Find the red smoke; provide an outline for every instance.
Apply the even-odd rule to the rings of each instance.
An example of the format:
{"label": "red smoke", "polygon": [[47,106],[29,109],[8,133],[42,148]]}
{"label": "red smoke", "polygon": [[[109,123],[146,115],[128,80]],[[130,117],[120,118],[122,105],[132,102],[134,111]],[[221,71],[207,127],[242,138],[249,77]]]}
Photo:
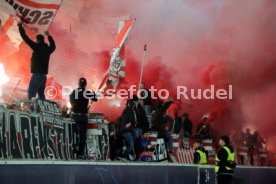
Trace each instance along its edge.
{"label": "red smoke", "polygon": [[[173,96],[175,86],[172,82],[173,71],[167,68],[167,66],[162,63],[162,57],[157,57],[150,60],[145,64],[145,69],[143,73],[143,79],[148,87],[153,86],[157,89],[168,89]],[[126,74],[126,78],[122,78],[119,85],[117,89],[129,89],[131,85],[135,85],[137,90],[139,82],[141,69],[141,65],[142,61],[138,61],[133,55],[131,50],[127,50],[126,58],[127,66],[125,70]],[[118,106],[114,112],[114,106],[109,104],[112,104],[112,100],[106,100],[105,98],[104,102],[100,102],[95,105],[95,110],[100,111],[107,112],[106,115],[113,120],[116,120],[125,106],[125,100],[122,100],[122,106],[118,108]],[[105,50],[94,54],[100,59],[103,77],[107,70],[109,66],[110,58],[110,52]]]}
{"label": "red smoke", "polygon": [[[137,18],[136,24],[131,32],[126,48],[126,77],[119,86],[124,88],[133,84],[138,85],[143,53],[143,44],[148,43],[147,57],[143,79],[148,86],[154,85],[157,89],[166,88],[171,92],[171,96],[175,97],[176,85],[182,85],[196,89],[205,89],[213,85],[217,88],[227,88],[230,83],[233,87],[233,100],[180,100],[172,107],[171,112],[179,108],[180,113],[189,112],[193,121],[196,125],[201,119],[203,114],[209,113],[212,119],[208,122],[220,133],[230,133],[237,129],[249,127],[260,130],[261,135],[265,135],[270,141],[268,141],[270,148],[276,150],[272,143],[276,138],[274,125],[276,121],[274,114],[276,93],[276,24],[274,23],[276,15],[276,2],[271,0],[260,0],[244,1],[236,0],[228,1],[206,0],[176,0],[172,1],[162,0],[141,1],[135,0],[130,1],[122,0],[115,1],[110,0],[92,1],[65,1],[57,16],[54,23],[50,29],[57,43],[57,49],[51,59],[50,70],[50,75],[63,85],[69,85],[76,86],[78,78],[83,76],[94,82],[92,88],[97,89],[109,65],[110,54],[112,50],[112,46],[117,30],[118,21],[127,17]],[[114,120],[120,114],[125,104],[124,100],[121,107],[115,108],[111,101],[105,100],[94,105],[95,111],[101,111]]]}

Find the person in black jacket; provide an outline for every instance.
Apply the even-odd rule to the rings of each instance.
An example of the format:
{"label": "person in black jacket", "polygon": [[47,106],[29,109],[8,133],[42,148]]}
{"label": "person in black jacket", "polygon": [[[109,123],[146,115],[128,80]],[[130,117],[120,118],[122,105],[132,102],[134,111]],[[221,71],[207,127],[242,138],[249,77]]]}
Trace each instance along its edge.
{"label": "person in black jacket", "polygon": [[124,156],[128,158],[130,154],[133,155],[135,154],[134,145],[135,141],[133,133],[135,128],[137,125],[137,116],[135,110],[135,104],[132,100],[128,100],[127,103],[127,105],[121,116],[120,121],[121,126],[120,131],[121,136],[123,137],[126,142],[126,150],[124,154]]}
{"label": "person in black jacket", "polygon": [[[182,126],[182,120],[180,116],[179,117],[178,112],[175,112],[174,119],[170,125],[169,130],[171,133],[179,134],[181,130]],[[169,116],[168,119],[167,117],[168,121],[170,121]]]}
{"label": "person in black jacket", "polygon": [[152,109],[151,103],[152,99],[151,94],[147,88],[146,90],[146,86],[144,82],[142,82],[140,83],[140,87],[141,93],[140,91],[140,96],[142,99],[142,104],[143,102],[142,106],[144,107],[146,115],[149,119],[150,115],[151,117]]}
{"label": "person in black jacket", "polygon": [[95,92],[86,90],[87,82],[85,78],[80,78],[79,81],[79,87],[73,91],[70,95],[70,100],[72,113],[72,117],[76,122],[77,128],[79,132],[80,138],[79,147],[77,151],[77,158],[82,159],[86,159],[85,152],[84,154],[87,136],[88,115],[89,107],[89,100],[96,101],[97,101],[97,98]]}
{"label": "person in black jacket", "polygon": [[109,142],[110,154],[110,158],[111,160],[115,160],[117,157],[121,156],[122,148],[123,147],[122,143],[121,136],[119,136],[119,131],[120,129],[119,124],[118,124],[111,122],[109,124]]}
{"label": "person in black jacket", "polygon": [[148,132],[149,130],[149,124],[147,116],[145,110],[141,104],[140,104],[141,102],[136,95],[133,95],[132,100],[134,102],[135,106],[135,110],[137,117],[137,125],[135,129],[135,140],[141,136],[142,134],[142,132]]}
{"label": "person in black jacket", "polygon": [[193,125],[192,121],[189,119],[189,115],[188,113],[184,113],[182,117],[183,123],[183,127],[184,137],[188,137],[188,138],[192,137],[192,133]]}
{"label": "person in black jacket", "polygon": [[233,147],[230,144],[230,140],[228,136],[221,136],[219,140],[220,149],[219,150],[215,159],[216,162],[215,167],[215,171],[217,175],[217,183],[220,184],[231,184],[233,177],[234,170],[236,166],[235,159],[235,155]]}
{"label": "person in black jacket", "polygon": [[160,137],[164,138],[164,139],[167,144],[167,148],[169,153],[172,153],[173,144],[173,140],[172,137],[166,129],[165,126],[167,120],[166,117],[166,113],[168,109],[173,102],[174,101],[170,98],[164,103],[161,101],[158,102],[156,109],[153,113],[152,118],[152,125],[151,129],[158,132],[158,137]]}
{"label": "person in black jacket", "polygon": [[45,31],[45,35],[48,37],[49,45],[45,43],[44,38],[44,36],[40,34],[36,36],[36,42],[32,41],[27,35],[24,28],[22,23],[17,24],[19,28],[19,32],[22,38],[26,43],[33,51],[31,61],[31,70],[32,76],[29,84],[28,93],[28,98],[29,100],[36,96],[37,93],[39,97],[39,98],[43,100],[45,99],[44,91],[45,91],[47,76],[48,72],[50,55],[54,52],[56,48],[55,43],[52,37],[49,33],[50,32]]}
{"label": "person in black jacket", "polygon": [[203,116],[205,117],[202,118],[202,122],[198,124],[196,131],[196,135],[195,136],[202,139],[206,139],[210,138],[210,132],[211,128],[209,124],[207,123],[208,117]]}

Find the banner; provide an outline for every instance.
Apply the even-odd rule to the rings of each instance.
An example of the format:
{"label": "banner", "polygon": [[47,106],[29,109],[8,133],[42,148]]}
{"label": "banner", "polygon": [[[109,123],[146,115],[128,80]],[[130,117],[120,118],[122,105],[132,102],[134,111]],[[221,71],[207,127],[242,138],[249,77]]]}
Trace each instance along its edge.
{"label": "banner", "polygon": [[73,128],[74,122],[70,119],[60,119],[62,126],[57,127],[53,126],[45,126],[43,120],[40,115],[34,114],[29,114],[29,113],[11,110],[2,110],[0,113],[0,158],[5,159],[3,158],[32,159],[62,159],[69,160],[73,159],[73,145],[77,144],[72,142],[74,141],[73,136]]}
{"label": "banner", "polygon": [[93,160],[108,160],[109,158],[109,130],[108,125],[107,125],[103,123],[104,119],[104,118],[103,114],[92,114],[89,118],[89,120],[87,132],[87,153],[88,159]]}
{"label": "banner", "polygon": [[47,30],[52,22],[63,0],[1,0],[0,11],[0,30],[1,28],[0,35],[1,33],[0,39],[4,39],[3,35],[7,35],[11,42],[17,46],[21,43],[22,40],[18,32],[17,23],[21,21],[27,25],[31,32],[35,34],[40,33],[40,34]]}
{"label": "banner", "polygon": [[45,124],[48,123],[56,128],[63,128],[61,113],[58,106],[55,102],[48,101],[38,100],[37,104],[40,112],[41,114],[42,120]]}
{"label": "banner", "polygon": [[[11,110],[0,108],[0,159],[46,159],[69,160],[75,159],[79,143],[79,132],[74,120],[70,118],[65,118],[61,116],[57,103],[49,101],[44,101],[38,100],[34,105],[36,113],[30,113],[21,111]],[[90,160],[107,160],[109,156],[109,130],[108,125],[103,124],[104,116],[101,114],[92,114],[89,118],[88,134],[87,139],[87,155]]]}

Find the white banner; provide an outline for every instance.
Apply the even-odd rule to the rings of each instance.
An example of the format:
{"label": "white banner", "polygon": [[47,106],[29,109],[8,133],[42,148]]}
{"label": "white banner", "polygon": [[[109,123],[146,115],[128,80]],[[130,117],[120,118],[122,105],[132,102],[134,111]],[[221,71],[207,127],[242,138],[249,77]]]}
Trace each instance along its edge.
{"label": "white banner", "polygon": [[20,36],[18,31],[17,24],[20,20],[25,23],[30,30],[35,34],[42,33],[48,29],[55,16],[55,15],[59,8],[63,0],[1,0],[0,9],[0,22],[1,34],[7,34],[13,44],[19,45],[22,40]]}

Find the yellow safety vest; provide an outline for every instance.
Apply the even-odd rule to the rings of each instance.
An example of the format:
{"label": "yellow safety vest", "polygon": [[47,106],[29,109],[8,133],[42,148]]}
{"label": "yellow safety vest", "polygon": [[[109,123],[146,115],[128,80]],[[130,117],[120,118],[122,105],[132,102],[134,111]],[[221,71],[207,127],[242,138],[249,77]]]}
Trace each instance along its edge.
{"label": "yellow safety vest", "polygon": [[[220,149],[224,149],[226,150],[228,154],[227,161],[230,163],[234,163],[235,161],[235,156],[234,152],[232,153],[228,147],[224,146]],[[218,173],[219,169],[219,164],[220,160],[216,154],[215,162],[216,162],[215,168],[215,172]],[[225,166],[226,170],[231,171],[232,171],[235,169],[230,167],[226,167]]]}
{"label": "yellow safety vest", "polygon": [[198,152],[200,156],[200,159],[199,164],[207,164],[207,157],[206,153],[200,150],[196,150],[197,154]]}

